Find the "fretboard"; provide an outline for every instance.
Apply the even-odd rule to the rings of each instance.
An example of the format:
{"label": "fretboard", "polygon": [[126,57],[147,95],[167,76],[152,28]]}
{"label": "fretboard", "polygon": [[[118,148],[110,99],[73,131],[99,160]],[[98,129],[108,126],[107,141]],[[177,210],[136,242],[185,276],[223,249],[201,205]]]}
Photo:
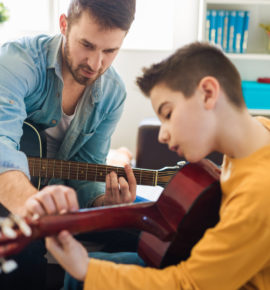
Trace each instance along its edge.
{"label": "fretboard", "polygon": [[[85,162],[67,161],[53,159],[30,157],[28,157],[29,167],[31,177],[58,178],[62,179],[85,180],[103,182],[105,182],[105,178],[107,174],[113,171],[118,175],[118,177],[122,176],[126,178],[126,175],[123,167],[118,167],[105,165],[84,163]],[[158,170],[138,169],[133,169],[137,184],[155,186],[157,185],[158,177]]]}

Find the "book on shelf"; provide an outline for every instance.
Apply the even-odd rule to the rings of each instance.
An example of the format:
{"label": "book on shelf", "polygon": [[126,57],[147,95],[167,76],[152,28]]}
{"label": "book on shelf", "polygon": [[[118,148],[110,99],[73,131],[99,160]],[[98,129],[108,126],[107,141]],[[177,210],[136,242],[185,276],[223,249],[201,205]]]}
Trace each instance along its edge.
{"label": "book on shelf", "polygon": [[210,9],[210,32],[209,39],[210,43],[215,44],[216,42],[216,25],[217,11],[212,9],[211,11]]}
{"label": "book on shelf", "polygon": [[247,50],[248,34],[249,23],[250,15],[250,11],[245,11],[244,21],[243,28],[242,42],[241,53],[245,53]]}
{"label": "book on shelf", "polygon": [[225,52],[227,50],[227,46],[228,32],[229,16],[229,12],[230,11],[226,10],[224,12],[224,17],[223,34],[223,38],[222,47]]}
{"label": "book on shelf", "polygon": [[210,19],[211,17],[210,10],[207,10],[206,13],[206,22],[205,29],[206,27],[205,32],[205,40],[208,42],[210,42]]}
{"label": "book on shelf", "polygon": [[235,33],[235,28],[236,16],[236,12],[237,11],[233,10],[229,12],[229,18],[228,31],[228,35],[227,44],[228,42],[227,48],[227,52],[232,53],[234,52],[234,46],[233,48]]}
{"label": "book on shelf", "polygon": [[209,8],[206,12],[205,40],[222,48],[224,52],[233,53],[245,53],[247,50],[248,30],[249,26],[250,11],[236,10],[210,9]]}
{"label": "book on shelf", "polygon": [[242,49],[242,45],[243,29],[244,23],[245,11],[244,11],[238,10],[240,11],[236,11],[235,29],[235,32],[233,44],[233,52],[237,53],[241,53]]}
{"label": "book on shelf", "polygon": [[221,49],[222,47],[223,34],[224,24],[224,10],[217,10],[217,14],[216,27],[216,43]]}

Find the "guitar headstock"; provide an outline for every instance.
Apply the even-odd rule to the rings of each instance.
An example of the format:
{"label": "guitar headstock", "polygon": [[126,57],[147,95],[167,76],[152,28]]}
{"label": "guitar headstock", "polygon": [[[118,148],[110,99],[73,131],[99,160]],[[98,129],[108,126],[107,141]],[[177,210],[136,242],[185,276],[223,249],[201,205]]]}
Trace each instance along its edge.
{"label": "guitar headstock", "polygon": [[185,166],[186,162],[187,161],[181,161],[177,162],[177,165],[173,166],[167,166],[162,168],[158,170],[158,176],[157,185],[164,187],[166,186],[166,185],[171,179],[181,168]]}
{"label": "guitar headstock", "polygon": [[16,269],[16,262],[12,260],[5,260],[5,258],[18,253],[28,244],[33,240],[31,226],[29,226],[27,220],[15,215],[11,214],[5,218],[0,218],[0,265],[1,263],[0,269],[5,273],[11,272],[12,270]]}

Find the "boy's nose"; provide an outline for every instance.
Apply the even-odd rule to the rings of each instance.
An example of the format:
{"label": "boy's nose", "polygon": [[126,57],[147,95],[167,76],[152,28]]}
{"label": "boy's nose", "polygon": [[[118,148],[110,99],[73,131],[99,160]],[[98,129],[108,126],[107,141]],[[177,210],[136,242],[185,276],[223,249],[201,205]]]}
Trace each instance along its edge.
{"label": "boy's nose", "polygon": [[169,134],[167,130],[162,126],[161,126],[159,131],[158,140],[161,143],[168,143],[169,138]]}

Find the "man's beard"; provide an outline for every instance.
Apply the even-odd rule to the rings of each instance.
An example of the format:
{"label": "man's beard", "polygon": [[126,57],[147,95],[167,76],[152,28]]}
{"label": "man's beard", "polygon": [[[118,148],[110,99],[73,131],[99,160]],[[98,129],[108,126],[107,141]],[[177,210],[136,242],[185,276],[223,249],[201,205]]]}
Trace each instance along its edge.
{"label": "man's beard", "polygon": [[74,66],[73,66],[70,54],[68,38],[67,36],[64,46],[64,55],[63,57],[67,67],[69,71],[73,77],[75,81],[76,81],[80,84],[85,86],[90,85],[103,73],[100,70],[95,78],[88,78],[80,74],[80,70],[82,69],[92,72],[93,70],[86,64],[79,64],[75,69]]}

